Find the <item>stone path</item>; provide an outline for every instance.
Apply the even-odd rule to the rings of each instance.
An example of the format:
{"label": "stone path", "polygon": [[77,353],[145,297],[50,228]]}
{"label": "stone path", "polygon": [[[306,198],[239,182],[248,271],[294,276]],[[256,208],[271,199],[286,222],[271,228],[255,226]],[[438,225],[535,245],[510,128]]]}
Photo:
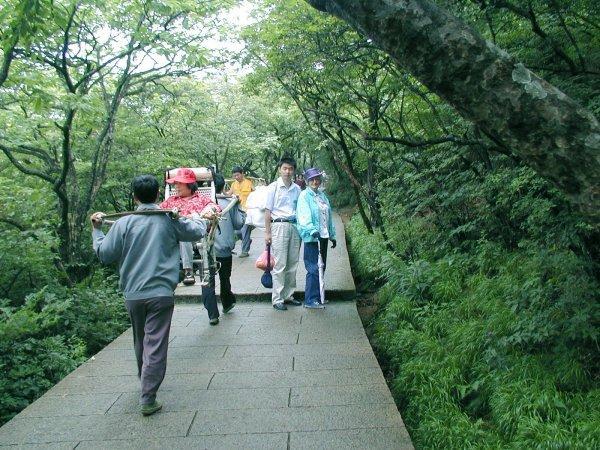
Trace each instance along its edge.
{"label": "stone path", "polygon": [[291,307],[285,312],[275,311],[268,302],[241,302],[214,327],[209,326],[206,312],[200,305],[176,304],[171,332],[167,375],[158,395],[164,406],[162,411],[150,417],[142,417],[138,411],[139,381],[137,377],[130,329],[77,369],[0,429],[0,448],[21,449],[279,449],[412,449],[412,445],[366,336],[354,302],[331,302],[325,310],[308,310],[301,307]]}

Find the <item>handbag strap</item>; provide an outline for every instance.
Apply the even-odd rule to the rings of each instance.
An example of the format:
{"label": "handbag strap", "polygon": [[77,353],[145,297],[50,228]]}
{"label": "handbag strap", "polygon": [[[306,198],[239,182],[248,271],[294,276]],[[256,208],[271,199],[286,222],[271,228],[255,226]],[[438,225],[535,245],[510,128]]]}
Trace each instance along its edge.
{"label": "handbag strap", "polygon": [[267,266],[266,271],[269,272],[270,272],[271,268],[270,261],[271,263],[271,251],[270,253],[271,243],[267,244]]}

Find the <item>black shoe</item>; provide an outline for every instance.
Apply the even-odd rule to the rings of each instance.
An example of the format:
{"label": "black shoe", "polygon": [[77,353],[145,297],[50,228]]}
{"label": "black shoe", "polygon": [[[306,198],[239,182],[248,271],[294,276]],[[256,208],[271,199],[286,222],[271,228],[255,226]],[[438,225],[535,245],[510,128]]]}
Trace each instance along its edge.
{"label": "black shoe", "polygon": [[209,320],[209,324],[213,326],[218,324],[219,322],[219,318],[214,318]]}
{"label": "black shoe", "polygon": [[196,282],[194,275],[192,271],[186,271],[183,281],[183,284],[186,285],[194,285]]}
{"label": "black shoe", "polygon": [[273,308],[280,311],[287,310],[287,307],[282,303],[275,303],[277,304],[273,304]]}
{"label": "black shoe", "polygon": [[288,298],[290,299],[287,299],[283,302],[286,304],[294,306],[298,306],[302,305],[302,302],[297,300],[293,298]]}
{"label": "black shoe", "polygon": [[223,313],[229,313],[235,306],[235,302],[234,302],[229,305],[230,306],[224,307],[223,308]]}

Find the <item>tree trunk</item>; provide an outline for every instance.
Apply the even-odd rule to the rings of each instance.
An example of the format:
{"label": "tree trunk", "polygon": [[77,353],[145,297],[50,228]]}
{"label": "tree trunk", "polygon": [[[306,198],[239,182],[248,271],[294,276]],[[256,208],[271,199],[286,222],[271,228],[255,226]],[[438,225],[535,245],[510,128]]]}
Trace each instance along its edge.
{"label": "tree trunk", "polygon": [[316,8],[336,15],[364,34],[427,87],[454,107],[462,116],[476,124],[480,129],[497,142],[508,147],[539,174],[552,182],[597,226],[600,218],[600,126],[594,115],[553,86],[531,72],[512,57],[486,40],[473,29],[429,0],[306,0]]}

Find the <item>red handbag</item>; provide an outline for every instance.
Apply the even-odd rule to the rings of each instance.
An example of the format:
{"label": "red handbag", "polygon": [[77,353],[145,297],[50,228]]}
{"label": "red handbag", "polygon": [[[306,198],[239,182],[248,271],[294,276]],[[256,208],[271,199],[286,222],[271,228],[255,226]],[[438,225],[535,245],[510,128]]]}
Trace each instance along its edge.
{"label": "red handbag", "polygon": [[267,271],[269,271],[273,268],[275,264],[275,260],[273,256],[270,252],[270,244],[268,244],[264,251],[260,255],[255,264],[256,268]]}

